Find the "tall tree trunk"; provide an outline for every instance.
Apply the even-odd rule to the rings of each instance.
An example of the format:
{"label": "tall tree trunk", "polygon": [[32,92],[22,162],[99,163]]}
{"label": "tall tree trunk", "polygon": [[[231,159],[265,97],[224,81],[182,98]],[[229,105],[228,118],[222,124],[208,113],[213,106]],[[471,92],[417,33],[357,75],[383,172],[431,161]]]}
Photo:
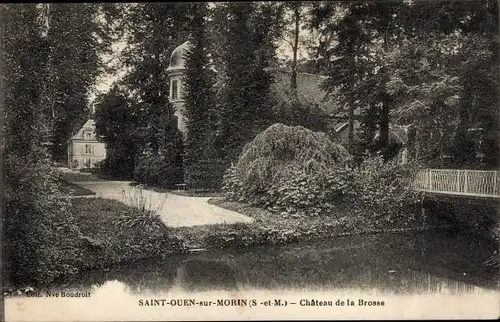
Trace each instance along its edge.
{"label": "tall tree trunk", "polygon": [[293,53],[292,65],[291,78],[291,84],[292,96],[295,101],[298,101],[297,84],[297,61],[300,31],[300,3],[295,2],[293,7],[294,11],[294,24],[295,22],[294,31],[294,37],[292,49]]}
{"label": "tall tree trunk", "polygon": [[388,146],[389,140],[389,132],[390,126],[389,128],[390,114],[390,96],[386,93],[382,93],[382,106],[379,124],[380,126],[379,149],[382,153],[385,160],[387,160],[389,156]]}
{"label": "tall tree trunk", "polygon": [[42,122],[43,130],[43,139],[46,143],[51,142],[53,145],[51,155],[52,159],[57,159],[57,150],[58,152],[57,142],[54,137],[54,130],[56,115],[54,108],[55,103],[54,96],[55,91],[53,81],[54,76],[53,69],[53,44],[51,43],[50,24],[50,19],[51,11],[50,4],[42,4],[39,9],[40,10],[39,17],[40,36],[46,45],[46,63],[44,71],[44,79],[40,96],[40,107],[45,113],[41,114],[44,119]]}

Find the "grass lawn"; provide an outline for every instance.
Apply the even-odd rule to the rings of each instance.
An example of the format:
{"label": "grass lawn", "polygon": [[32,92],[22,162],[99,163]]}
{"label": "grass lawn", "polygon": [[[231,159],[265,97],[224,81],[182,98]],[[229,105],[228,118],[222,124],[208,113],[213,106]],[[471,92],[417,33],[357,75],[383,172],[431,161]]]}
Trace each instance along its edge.
{"label": "grass lawn", "polygon": [[64,180],[61,180],[60,182],[63,188],[68,190],[70,195],[73,196],[80,196],[95,195],[95,192],[92,191],[82,187],[74,183],[68,182]]}
{"label": "grass lawn", "polygon": [[208,202],[223,208],[241,213],[254,219],[253,223],[224,224],[174,228],[174,233],[187,243],[190,247],[203,248],[245,247],[269,244],[283,244],[311,239],[345,235],[355,233],[357,225],[362,218],[344,216],[340,215],[336,217],[328,216],[320,216],[313,218],[301,216],[287,217],[259,208],[235,202],[226,201],[222,198],[213,198]]}
{"label": "grass lawn", "polygon": [[399,225],[396,223],[388,228],[386,223],[377,224],[363,216],[355,215],[348,209],[338,209],[336,214],[314,216],[292,215],[285,215],[274,213],[264,209],[236,202],[227,201],[222,198],[212,198],[208,202],[223,208],[238,212],[254,219],[253,223],[222,224],[205,226],[183,227],[176,228],[172,231],[186,242],[189,247],[203,248],[245,247],[270,244],[285,244],[295,242],[366,233],[414,231],[423,229],[417,222],[410,226]]}
{"label": "grass lawn", "polygon": [[64,172],[62,175],[62,179],[69,182],[94,181],[98,181],[102,180],[96,177],[96,176],[89,173],[73,171],[71,172]]}
{"label": "grass lawn", "polygon": [[175,252],[182,251],[183,247],[182,243],[172,236],[170,229],[166,227],[158,216],[145,214],[118,201],[98,198],[90,199],[73,199],[72,203],[74,216],[80,232],[81,250],[85,259],[83,268],[107,267],[122,262],[129,262],[152,257],[163,256],[171,251]]}
{"label": "grass lawn", "polygon": [[[169,193],[178,195],[182,196],[197,197],[220,197],[222,196],[222,192],[215,191],[193,190],[182,190],[165,188],[157,187],[153,186],[143,185],[144,189],[154,191],[160,193]],[[133,186],[141,185],[136,182],[134,182],[130,184]]]}

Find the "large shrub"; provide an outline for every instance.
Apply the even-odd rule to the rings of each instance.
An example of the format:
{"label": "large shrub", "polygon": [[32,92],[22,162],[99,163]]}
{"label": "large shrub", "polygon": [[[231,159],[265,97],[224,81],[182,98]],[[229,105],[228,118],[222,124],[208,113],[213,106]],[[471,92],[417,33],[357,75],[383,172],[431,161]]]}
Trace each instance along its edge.
{"label": "large shrub", "polygon": [[176,184],[182,183],[184,180],[184,173],[182,163],[175,159],[170,160],[164,156],[145,156],[140,158],[133,172],[133,176],[134,180],[140,183],[166,188],[174,188]]}
{"label": "large shrub", "polygon": [[385,219],[392,222],[398,218],[406,217],[416,214],[411,211],[412,206],[417,205],[421,199],[422,195],[411,188],[411,181],[414,168],[411,164],[403,165],[399,164],[395,161],[384,162],[382,157],[366,158],[358,167],[350,169],[352,182],[346,186],[345,190],[349,196],[348,202],[353,204],[353,210],[362,214],[369,214],[375,219]]}
{"label": "large shrub", "polygon": [[276,197],[271,192],[301,177],[310,177],[322,182],[331,168],[347,160],[349,155],[343,146],[331,142],[326,134],[312,131],[300,126],[293,127],[278,123],[271,126],[256,136],[254,140],[245,146],[239,158],[238,163],[230,168],[225,177],[223,189],[229,199],[267,205],[276,201]]}
{"label": "large shrub", "polygon": [[41,155],[23,156],[13,153],[6,156],[5,161],[5,214],[4,218],[5,230],[5,267],[10,281],[15,285],[38,284],[47,283],[60,276],[77,272],[78,246],[78,239],[79,231],[72,214],[69,200],[59,186],[57,173],[51,169],[47,160],[35,159]]}
{"label": "large shrub", "polygon": [[211,160],[199,160],[198,162],[186,166],[185,176],[186,182],[188,188],[206,191],[216,191],[221,189],[222,185],[223,176],[226,169],[226,165],[221,160],[217,159]]}
{"label": "large shrub", "polygon": [[418,202],[421,196],[411,189],[410,182],[413,169],[410,165],[401,165],[394,161],[386,162],[380,157],[367,157],[359,164],[352,163],[343,147],[333,143],[322,133],[314,133],[302,127],[291,127],[280,124],[275,124],[259,135],[250,143],[246,145],[237,164],[231,167],[225,175],[224,188],[226,199],[258,205],[281,215],[305,215],[310,216],[344,214],[348,212],[354,216],[364,217],[368,226],[397,222],[405,224],[414,219],[414,215],[418,212]]}

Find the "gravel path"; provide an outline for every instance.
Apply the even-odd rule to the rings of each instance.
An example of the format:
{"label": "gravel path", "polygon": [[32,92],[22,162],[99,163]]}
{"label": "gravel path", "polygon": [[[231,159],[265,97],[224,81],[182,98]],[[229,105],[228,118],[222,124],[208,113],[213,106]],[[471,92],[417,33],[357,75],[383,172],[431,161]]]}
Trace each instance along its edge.
{"label": "gravel path", "polygon": [[139,198],[143,198],[152,209],[157,209],[160,214],[163,221],[167,226],[176,227],[204,225],[228,223],[251,222],[253,219],[239,213],[221,208],[214,205],[208,204],[209,197],[195,197],[181,196],[169,193],[160,193],[144,189],[140,189],[130,186],[131,181],[111,181],[98,179],[89,174],[85,174],[70,170],[65,168],[61,168],[66,178],[70,181],[96,193],[96,197],[117,200],[130,205]]}

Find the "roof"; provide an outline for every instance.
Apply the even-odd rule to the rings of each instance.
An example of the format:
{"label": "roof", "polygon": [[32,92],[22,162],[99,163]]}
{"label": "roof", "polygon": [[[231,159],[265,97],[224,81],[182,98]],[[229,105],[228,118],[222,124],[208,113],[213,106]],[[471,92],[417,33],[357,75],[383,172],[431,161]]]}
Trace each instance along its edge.
{"label": "roof", "polygon": [[90,119],[85,122],[85,123],[77,132],[76,134],[72,136],[69,140],[81,140],[96,141],[95,135],[94,134],[93,139],[89,140],[84,138],[84,129],[91,131],[94,133],[95,133],[95,121],[91,119]]}
{"label": "roof", "polygon": [[170,59],[169,68],[168,66],[167,71],[180,70],[186,69],[185,68],[185,55],[188,51],[190,46],[190,42],[189,41],[185,41],[184,43],[174,49],[172,52]]}
{"label": "roof", "polygon": [[[326,77],[325,76],[306,73],[297,73],[297,86],[298,98],[301,103],[319,107],[320,108],[328,113],[334,112],[337,108],[336,104],[326,98],[327,93],[321,86]],[[275,81],[273,85],[273,90],[276,94],[279,100],[286,101],[290,98],[291,90],[291,72],[277,68],[274,72]]]}

